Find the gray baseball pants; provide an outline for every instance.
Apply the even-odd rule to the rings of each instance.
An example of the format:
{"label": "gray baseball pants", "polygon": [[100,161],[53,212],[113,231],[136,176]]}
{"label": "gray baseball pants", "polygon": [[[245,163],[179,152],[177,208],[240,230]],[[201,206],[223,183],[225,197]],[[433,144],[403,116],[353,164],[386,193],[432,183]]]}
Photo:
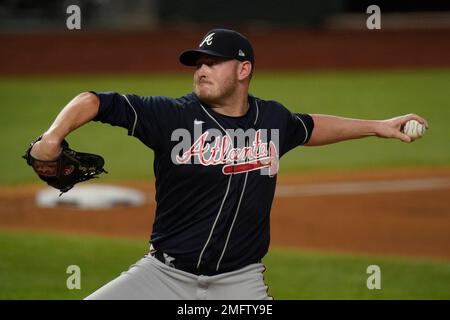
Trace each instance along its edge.
{"label": "gray baseball pants", "polygon": [[200,300],[271,300],[267,293],[267,286],[264,282],[263,273],[265,269],[264,265],[260,263],[251,264],[241,269],[230,272],[212,276],[196,275],[174,268],[163,263],[151,255],[147,255],[130,267],[128,271],[124,272],[118,277],[88,296],[85,300]]}

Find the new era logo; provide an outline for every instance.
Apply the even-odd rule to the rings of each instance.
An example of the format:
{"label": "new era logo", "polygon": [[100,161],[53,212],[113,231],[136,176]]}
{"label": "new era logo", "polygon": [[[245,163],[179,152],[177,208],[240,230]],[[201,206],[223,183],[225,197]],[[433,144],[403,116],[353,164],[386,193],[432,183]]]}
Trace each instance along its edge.
{"label": "new era logo", "polygon": [[240,49],[239,50],[238,55],[244,57],[245,57],[245,53]]}

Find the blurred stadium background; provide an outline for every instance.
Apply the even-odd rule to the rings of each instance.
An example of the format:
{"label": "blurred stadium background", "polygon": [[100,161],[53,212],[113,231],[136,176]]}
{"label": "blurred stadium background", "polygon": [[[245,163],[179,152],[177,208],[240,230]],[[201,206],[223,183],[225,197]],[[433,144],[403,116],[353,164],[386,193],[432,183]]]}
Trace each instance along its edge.
{"label": "blurred stadium background", "polygon": [[[30,141],[46,130],[61,108],[79,92],[90,90],[156,95],[180,96],[191,90],[191,70],[178,64],[178,55],[182,50],[196,46],[204,33],[215,26],[233,28],[248,36],[256,50],[256,72],[250,91],[257,96],[280,101],[293,111],[332,114],[351,117],[381,119],[412,112],[426,117],[432,127],[424,138],[408,145],[395,141],[374,139],[358,140],[320,148],[298,148],[281,160],[278,193],[272,209],[272,248],[265,261],[269,293],[280,299],[450,299],[450,136],[447,122],[450,118],[450,3],[442,1],[384,1],[326,0],[318,2],[281,0],[277,1],[137,0],[32,1],[0,0],[0,145],[2,152],[0,159],[0,299],[81,299],[126,269],[146,252],[153,215],[152,153],[120,129],[91,123],[68,137],[72,147],[104,155],[110,174],[97,181],[134,187],[149,194],[148,203],[137,208],[118,207],[107,210],[82,210],[70,207],[38,208],[34,196],[44,187],[20,158]],[[366,267],[379,264],[382,274],[382,290],[368,290]],[[366,29],[367,7],[374,4],[381,8],[381,30]],[[79,265],[82,272],[81,290],[67,290],[68,265]],[[68,30],[66,7],[76,4],[81,8],[81,30]]]}

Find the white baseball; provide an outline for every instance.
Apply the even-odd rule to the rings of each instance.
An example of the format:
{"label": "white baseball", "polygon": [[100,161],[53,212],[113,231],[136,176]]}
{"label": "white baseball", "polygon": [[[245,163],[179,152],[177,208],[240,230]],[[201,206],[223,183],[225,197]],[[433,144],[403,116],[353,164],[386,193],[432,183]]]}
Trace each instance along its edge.
{"label": "white baseball", "polygon": [[406,123],[404,127],[403,132],[407,135],[412,139],[417,139],[423,136],[426,130],[426,126],[420,123],[416,120],[411,120]]}

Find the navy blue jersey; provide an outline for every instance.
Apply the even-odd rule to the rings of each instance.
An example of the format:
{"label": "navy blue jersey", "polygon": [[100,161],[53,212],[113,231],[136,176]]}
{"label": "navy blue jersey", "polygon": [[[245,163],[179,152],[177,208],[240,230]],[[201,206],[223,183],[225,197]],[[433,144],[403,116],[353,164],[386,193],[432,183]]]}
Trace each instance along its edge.
{"label": "navy blue jersey", "polygon": [[156,214],[150,241],[155,248],[186,264],[196,268],[200,273],[213,274],[235,270],[249,264],[260,262],[268,250],[270,238],[269,216],[275,189],[279,158],[288,151],[307,142],[313,130],[314,124],[311,115],[292,113],[278,102],[263,100],[249,95],[249,109],[244,117],[232,117],[219,114],[192,94],[177,99],[159,96],[145,97],[134,95],[122,95],[112,92],[96,93],[100,100],[99,112],[94,120],[126,128],[129,134],[137,138],[154,151],[154,172],[156,180]]}

